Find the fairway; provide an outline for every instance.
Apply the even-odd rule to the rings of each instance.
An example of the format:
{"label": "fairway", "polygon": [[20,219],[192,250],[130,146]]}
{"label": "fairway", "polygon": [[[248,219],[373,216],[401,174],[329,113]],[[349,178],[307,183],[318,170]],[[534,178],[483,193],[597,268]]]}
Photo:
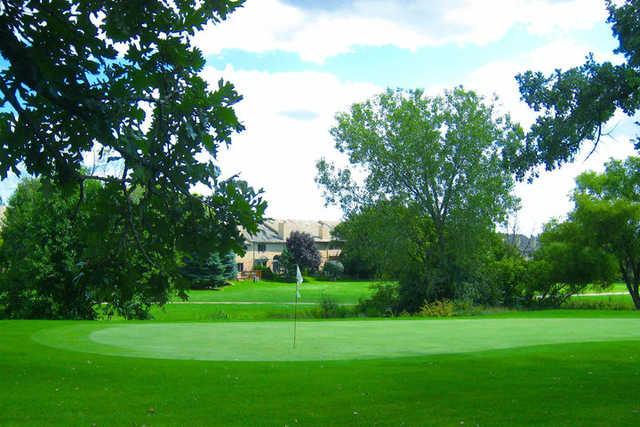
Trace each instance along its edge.
{"label": "fairway", "polygon": [[298,324],[296,349],[292,347],[293,325],[289,322],[173,323],[103,325],[94,323],[51,328],[35,333],[32,338],[38,343],[61,349],[118,356],[169,359],[251,361],[301,361],[388,358],[455,353],[463,353],[550,344],[607,341],[640,340],[640,319],[588,319],[469,319],[447,320],[399,320],[302,322]]}

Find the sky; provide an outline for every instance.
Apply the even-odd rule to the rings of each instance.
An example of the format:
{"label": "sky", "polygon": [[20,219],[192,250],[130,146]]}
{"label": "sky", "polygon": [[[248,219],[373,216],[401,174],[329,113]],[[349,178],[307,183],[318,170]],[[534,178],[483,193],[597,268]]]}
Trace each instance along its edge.
{"label": "sky", "polygon": [[[276,218],[339,220],[343,213],[336,207],[327,207],[315,182],[315,162],[322,157],[344,164],[329,133],[336,113],[347,109],[352,103],[366,100],[388,88],[421,88],[433,95],[458,85],[478,91],[489,99],[497,95],[500,111],[509,113],[526,128],[535,120],[535,115],[520,99],[514,77],[519,72],[530,69],[548,72],[581,64],[590,51],[597,60],[622,61],[612,52],[617,44],[606,21],[604,0],[396,0],[247,0],[243,7],[231,15],[227,21],[207,27],[192,40],[204,53],[207,60],[203,75],[213,86],[221,77],[233,83],[244,98],[235,108],[247,130],[233,138],[232,146],[221,151],[218,160],[224,175],[238,174],[256,188],[262,188],[269,205],[266,215]],[[608,136],[604,138],[595,153],[587,159],[591,147],[586,147],[574,163],[550,173],[544,173],[531,184],[517,184],[516,193],[521,199],[521,210],[510,220],[520,233],[537,234],[549,219],[563,217],[572,207],[569,196],[576,176],[584,170],[601,170],[608,158],[624,158],[635,153],[630,141],[638,131],[631,118],[618,114],[607,126]],[[5,200],[15,186],[15,178],[0,184],[0,196]]]}

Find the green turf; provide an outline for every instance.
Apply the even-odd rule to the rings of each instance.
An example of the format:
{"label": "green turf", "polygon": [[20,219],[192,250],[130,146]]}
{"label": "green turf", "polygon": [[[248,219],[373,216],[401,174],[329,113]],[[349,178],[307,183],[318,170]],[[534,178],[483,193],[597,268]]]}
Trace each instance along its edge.
{"label": "green turf", "polygon": [[[295,283],[287,283],[264,281],[253,282],[249,281],[234,282],[231,286],[224,287],[218,290],[189,291],[189,302],[217,302],[221,301],[232,302],[254,302],[291,303],[295,297]],[[360,298],[370,295],[371,291],[370,286],[377,282],[363,281],[356,281],[314,282],[304,282],[301,286],[301,302],[311,302],[316,303],[322,300],[323,295],[332,298],[336,303],[351,304],[356,304]]]}
{"label": "green turf", "polygon": [[82,324],[44,330],[34,334],[33,339],[40,343],[57,348],[119,356],[201,360],[264,361],[331,360],[403,357],[422,355],[484,351],[536,345],[576,342],[640,340],[640,319],[458,319],[454,320],[398,320],[299,322],[297,328],[297,347],[292,349],[293,326],[291,322],[177,323],[133,324],[116,325]]}
{"label": "green turf", "polygon": [[[84,325],[99,328],[114,326],[155,324],[143,322],[0,321],[0,425],[154,426],[159,425],[237,425],[280,426],[308,425],[506,426],[527,425],[544,426],[577,425],[584,426],[637,426],[640,407],[637,398],[640,388],[640,341],[613,341],[547,345],[455,354],[440,354],[384,359],[282,362],[230,362],[133,358],[69,351],[37,343],[30,337],[69,326]],[[636,312],[605,312],[555,310],[531,312],[507,312],[495,314],[502,319],[529,319],[568,318],[598,315],[605,324],[617,318],[640,319]],[[389,335],[388,345],[392,347],[394,337]],[[392,320],[388,323],[402,323],[406,320]]]}

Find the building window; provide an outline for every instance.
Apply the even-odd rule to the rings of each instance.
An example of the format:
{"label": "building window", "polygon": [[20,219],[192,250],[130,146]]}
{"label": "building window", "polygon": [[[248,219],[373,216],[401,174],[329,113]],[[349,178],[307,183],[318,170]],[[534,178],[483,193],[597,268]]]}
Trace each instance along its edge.
{"label": "building window", "polygon": [[266,244],[264,243],[258,243],[258,251],[261,252],[265,252],[266,250]]}
{"label": "building window", "polygon": [[242,263],[237,263],[236,268],[237,266],[237,271],[239,272],[243,272],[244,270],[244,264]]}

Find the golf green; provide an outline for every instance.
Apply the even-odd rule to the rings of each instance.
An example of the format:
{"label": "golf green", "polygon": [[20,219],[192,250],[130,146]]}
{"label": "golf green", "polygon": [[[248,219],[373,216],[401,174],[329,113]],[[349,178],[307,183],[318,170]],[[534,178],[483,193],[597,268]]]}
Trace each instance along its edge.
{"label": "golf green", "polygon": [[118,356],[171,359],[249,361],[339,360],[354,359],[387,358],[493,350],[538,345],[617,340],[640,340],[640,319],[486,319],[418,320],[328,321],[298,323],[296,348],[292,347],[293,325],[289,322],[250,322],[123,324],[86,323],[40,330],[31,336],[37,343],[61,349]]}

